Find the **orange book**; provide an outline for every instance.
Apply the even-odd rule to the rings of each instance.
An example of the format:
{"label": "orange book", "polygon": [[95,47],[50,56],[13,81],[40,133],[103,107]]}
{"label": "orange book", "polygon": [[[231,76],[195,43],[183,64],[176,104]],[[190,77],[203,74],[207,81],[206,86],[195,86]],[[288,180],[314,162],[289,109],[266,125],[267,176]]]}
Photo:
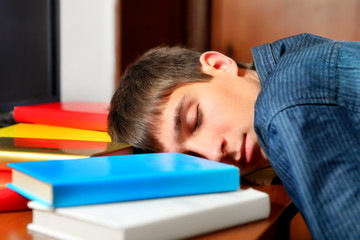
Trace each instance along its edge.
{"label": "orange book", "polygon": [[9,188],[6,187],[6,184],[12,182],[12,173],[9,171],[0,171],[0,212],[12,211],[19,210],[24,210],[28,209],[27,205],[28,199],[17,193]]}
{"label": "orange book", "polygon": [[103,131],[107,131],[107,119],[109,112],[109,103],[93,102],[88,102],[75,101],[71,102],[60,102],[22,106],[16,106],[14,109],[14,117],[17,122],[33,123],[74,128]]}
{"label": "orange book", "polygon": [[60,160],[82,158],[93,156],[103,156],[133,154],[133,148],[128,144],[112,142],[88,141],[75,140],[53,139],[24,138],[0,137],[0,171],[8,171],[12,170],[7,165],[8,163],[30,161],[53,160]]}

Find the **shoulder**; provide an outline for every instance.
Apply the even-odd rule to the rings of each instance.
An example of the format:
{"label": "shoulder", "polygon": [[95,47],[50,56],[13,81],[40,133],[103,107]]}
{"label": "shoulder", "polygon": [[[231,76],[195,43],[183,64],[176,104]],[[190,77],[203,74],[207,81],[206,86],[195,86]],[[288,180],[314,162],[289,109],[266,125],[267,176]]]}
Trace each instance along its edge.
{"label": "shoulder", "polygon": [[288,61],[292,61],[300,57],[308,57],[308,59],[312,59],[313,55],[325,54],[332,48],[336,41],[330,39],[315,35],[307,33],[301,34],[285,38],[278,40],[272,43],[268,43],[252,48],[253,60],[259,75],[261,83],[264,84],[268,77],[273,71],[277,65],[281,62]]}
{"label": "shoulder", "polygon": [[336,104],[337,98],[337,81],[335,71],[340,42],[310,34],[303,34],[279,40],[268,46],[269,55],[265,58],[261,59],[269,59],[270,65],[263,60],[257,63],[255,57],[254,59],[257,71],[261,79],[262,89],[258,97],[255,108],[255,125],[265,133],[275,116],[289,108],[295,108],[299,106],[319,104],[322,105],[329,105]]}
{"label": "shoulder", "polygon": [[267,46],[267,57],[263,57],[259,60],[259,54],[265,53],[255,53],[254,59],[257,71],[261,81],[262,89],[257,100],[256,107],[261,114],[268,119],[283,109],[297,105],[310,104],[333,104],[336,97],[336,83],[335,70],[337,63],[339,50],[341,43],[333,40],[310,34],[305,33],[299,35],[279,40]]}

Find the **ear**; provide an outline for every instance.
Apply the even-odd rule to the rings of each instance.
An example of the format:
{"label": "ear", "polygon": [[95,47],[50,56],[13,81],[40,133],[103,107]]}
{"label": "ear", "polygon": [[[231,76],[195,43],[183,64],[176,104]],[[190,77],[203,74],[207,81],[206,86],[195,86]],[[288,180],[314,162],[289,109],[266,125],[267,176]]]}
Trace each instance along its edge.
{"label": "ear", "polygon": [[213,71],[219,70],[228,73],[236,75],[238,75],[238,67],[235,61],[232,59],[218,52],[214,51],[207,51],[209,52],[204,52],[200,57],[200,64],[201,62],[203,72],[210,74]]}

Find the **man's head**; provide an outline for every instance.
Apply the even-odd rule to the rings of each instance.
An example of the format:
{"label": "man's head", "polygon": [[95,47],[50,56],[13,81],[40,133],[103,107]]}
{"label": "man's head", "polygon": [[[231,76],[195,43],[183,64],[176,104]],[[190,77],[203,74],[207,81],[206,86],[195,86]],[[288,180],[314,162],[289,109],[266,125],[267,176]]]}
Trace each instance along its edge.
{"label": "man's head", "polygon": [[159,129],[160,116],[171,93],[177,88],[188,83],[202,81],[209,81],[212,77],[202,72],[199,60],[201,53],[180,47],[158,47],[150,50],[143,55],[135,62],[127,68],[112,99],[110,112],[108,120],[108,129],[113,141],[125,142],[145,151],[156,152],[162,151],[164,147],[157,137]]}
{"label": "man's head", "polygon": [[229,163],[242,168],[241,176],[245,174],[268,164],[258,142],[254,129],[254,105],[261,88],[256,72],[248,69],[239,68],[235,61],[217,52],[206,52],[202,54],[182,48],[159,48],[151,50],[143,56],[126,71],[118,89],[113,97],[109,117],[109,132],[114,141],[122,141],[146,150],[160,152],[181,152],[201,156],[211,160]]}

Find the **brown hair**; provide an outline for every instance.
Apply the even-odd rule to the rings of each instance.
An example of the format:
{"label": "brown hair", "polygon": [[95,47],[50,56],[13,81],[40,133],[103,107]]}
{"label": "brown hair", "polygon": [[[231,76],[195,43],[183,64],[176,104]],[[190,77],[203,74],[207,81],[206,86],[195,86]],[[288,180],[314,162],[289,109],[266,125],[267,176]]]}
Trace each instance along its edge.
{"label": "brown hair", "polygon": [[181,47],[159,47],[150,50],[140,57],[140,58],[127,68],[120,81],[119,86],[113,96],[111,102],[110,112],[108,118],[108,131],[113,141],[125,142],[139,149],[149,152],[157,152],[162,151],[163,147],[156,136],[158,132],[159,118],[162,112],[163,108],[172,92],[179,87],[188,83],[211,80],[212,76],[206,74],[201,71],[201,65],[199,59],[202,53]]}

